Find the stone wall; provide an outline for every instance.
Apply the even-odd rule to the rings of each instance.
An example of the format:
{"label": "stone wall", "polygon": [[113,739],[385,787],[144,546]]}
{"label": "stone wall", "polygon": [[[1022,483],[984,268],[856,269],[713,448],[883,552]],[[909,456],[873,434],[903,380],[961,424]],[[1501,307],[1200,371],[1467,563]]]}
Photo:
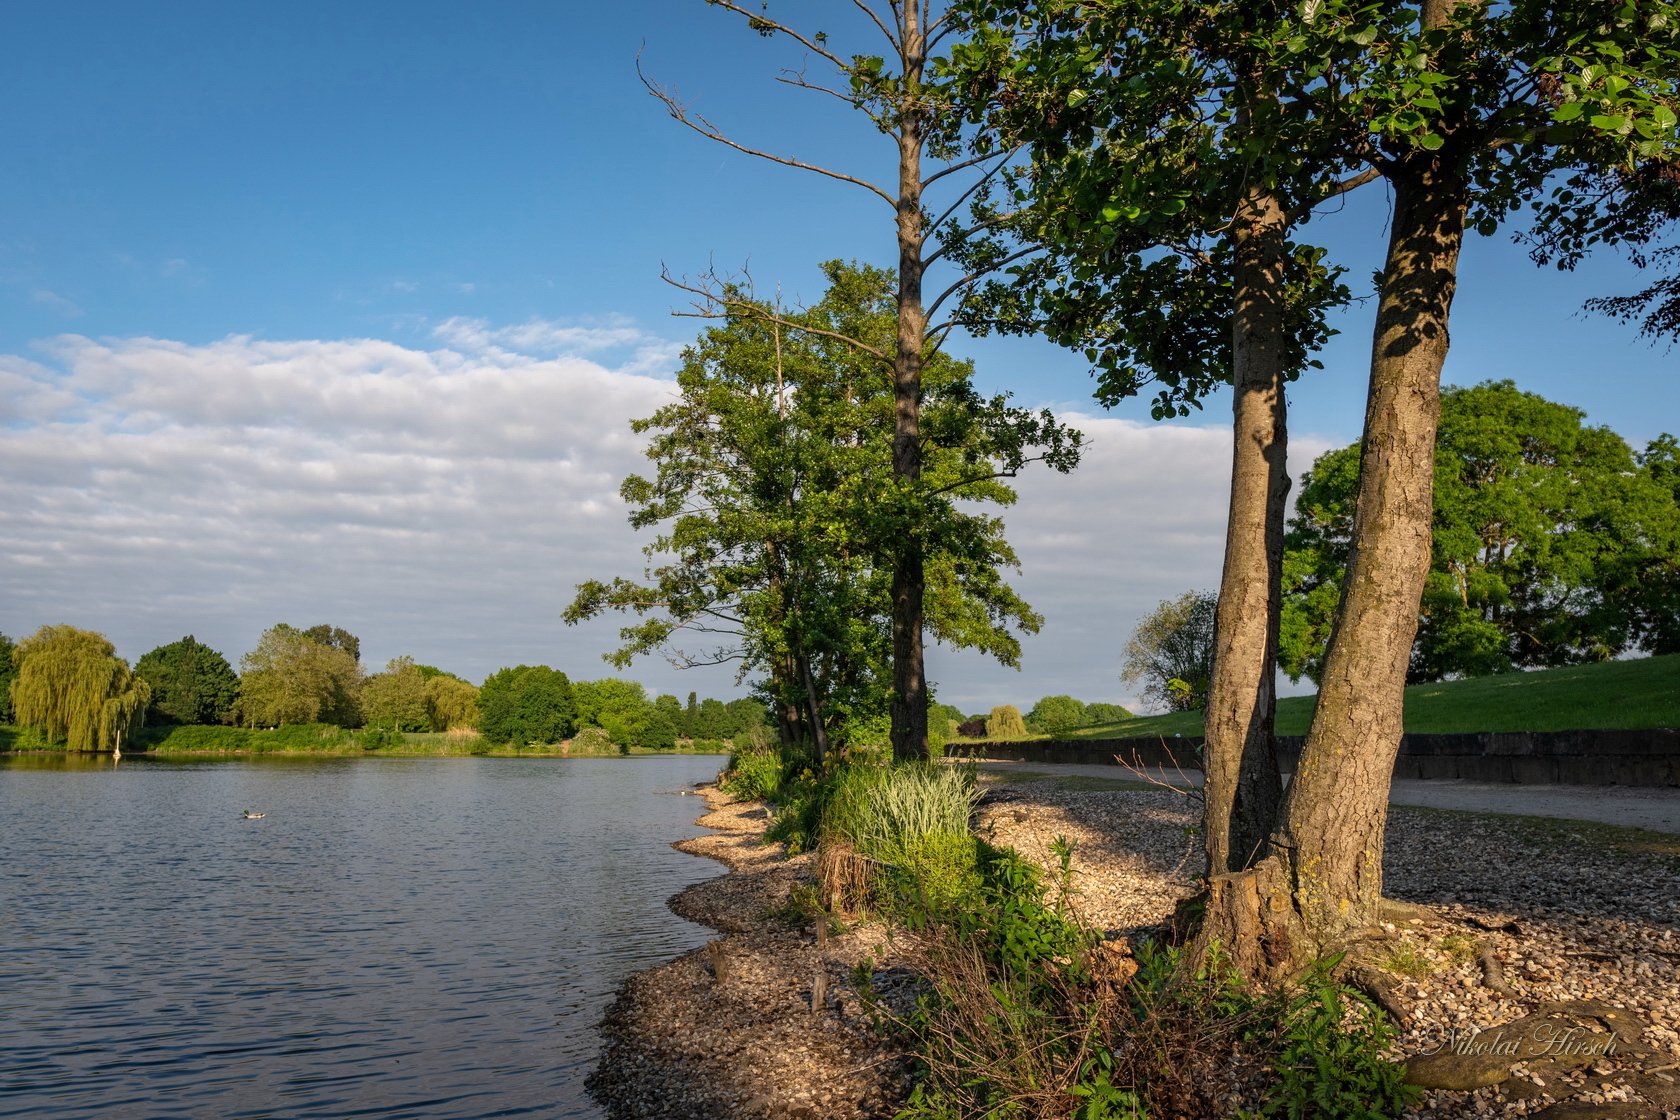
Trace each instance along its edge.
{"label": "stone wall", "polygon": [[[1397,779],[1458,779],[1525,784],[1625,785],[1653,787],[1680,786],[1680,729],[1588,730],[1556,732],[1498,732],[1467,734],[1413,734],[1404,736],[1394,772]],[[1111,764],[1199,769],[1200,736],[1130,739],[1041,741],[990,743],[954,741],[946,745],[947,754],[1014,759],[1029,762]],[[1304,740],[1285,736],[1278,739],[1280,760],[1286,773],[1292,770]]]}

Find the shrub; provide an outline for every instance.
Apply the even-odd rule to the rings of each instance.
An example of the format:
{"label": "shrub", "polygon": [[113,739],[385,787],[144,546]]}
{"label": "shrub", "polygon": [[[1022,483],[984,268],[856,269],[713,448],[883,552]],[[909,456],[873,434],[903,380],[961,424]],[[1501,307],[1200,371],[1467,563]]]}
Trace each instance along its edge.
{"label": "shrub", "polygon": [[985,737],[987,733],[987,721],[985,717],[976,717],[962,721],[957,726],[957,734],[963,738],[978,739]]}
{"label": "shrub", "polygon": [[578,731],[570,741],[567,753],[587,755],[608,755],[616,753],[627,753],[627,748],[615,746],[608,732],[599,727],[587,727]]}
{"label": "shrub", "polygon": [[986,720],[986,737],[995,740],[1027,737],[1028,731],[1019,710],[1014,705],[1001,705],[993,708]]}

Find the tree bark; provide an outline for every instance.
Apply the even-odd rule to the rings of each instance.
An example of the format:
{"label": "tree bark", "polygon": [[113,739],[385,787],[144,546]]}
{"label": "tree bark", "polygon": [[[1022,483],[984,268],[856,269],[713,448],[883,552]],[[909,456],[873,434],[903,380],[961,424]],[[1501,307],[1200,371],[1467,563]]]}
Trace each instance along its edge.
{"label": "tree bark", "polygon": [[1281,979],[1308,961],[1345,949],[1380,919],[1383,843],[1392,773],[1402,728],[1403,691],[1431,549],[1433,468],[1441,370],[1448,348],[1448,324],[1467,207],[1467,185],[1447,152],[1416,155],[1393,173],[1395,209],[1374,338],[1350,561],[1312,725],[1267,856],[1249,871],[1213,876],[1200,947],[1221,943],[1242,973],[1261,979]]}
{"label": "tree bark", "polygon": [[1205,826],[1204,843],[1210,875],[1244,869],[1258,859],[1275,824],[1282,793],[1273,735],[1284,525],[1288,489],[1283,304],[1287,216],[1277,197],[1257,187],[1245,197],[1234,234],[1232,479],[1224,560],[1215,628],[1215,656],[1206,712],[1204,759]]}
{"label": "tree bark", "polygon": [[[919,2],[906,2],[899,7],[904,86],[898,136],[899,184],[896,208],[899,257],[896,348],[893,367],[895,418],[893,468],[901,502],[896,512],[902,517],[918,511],[921,461],[919,414],[927,320],[923,302],[924,244],[921,155],[924,142],[922,112],[914,107],[925,61],[925,39],[919,20]],[[893,674],[891,733],[893,757],[900,760],[920,759],[928,756],[927,709],[923,639],[925,578],[923,529],[918,519],[896,527],[891,594]]]}

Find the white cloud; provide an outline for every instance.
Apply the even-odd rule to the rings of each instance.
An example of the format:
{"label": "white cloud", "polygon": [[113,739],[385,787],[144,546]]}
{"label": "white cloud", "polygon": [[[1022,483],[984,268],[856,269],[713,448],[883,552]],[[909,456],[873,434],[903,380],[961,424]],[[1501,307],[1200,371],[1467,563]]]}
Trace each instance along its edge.
{"label": "white cloud", "polygon": [[[0,506],[0,628],[15,637],[63,621],[107,632],[129,659],[190,632],[237,660],[269,624],[331,622],[359,634],[370,666],[404,653],[477,679],[505,664],[548,663],[587,677],[610,672],[598,656],[612,645],[618,619],[568,630],[559,619],[577,581],[640,572],[644,537],[630,531],[616,490],[624,476],[647,465],[627,423],[669,401],[673,384],[645,371],[672,369],[671,347],[620,323],[581,327],[535,322],[505,328],[458,318],[436,328],[446,345],[423,351],[376,339],[274,341],[235,336],[201,346],[163,339],[62,336],[45,345],[41,362],[0,354],[0,458],[9,496]],[[1118,653],[1137,619],[1162,598],[1217,581],[1228,475],[1228,428],[1148,425],[1101,417],[1075,417],[1091,438],[1085,464],[1069,477],[1038,470],[1017,481],[1021,502],[1004,514],[1024,567],[1016,586],[1047,619],[1017,675],[973,655],[934,649],[929,664],[942,698],[970,710],[1067,691],[1088,700],[1123,699]],[[657,661],[638,664],[634,674],[661,691],[734,694],[730,671],[680,675]],[[1296,450],[1301,465],[1320,447]]]}

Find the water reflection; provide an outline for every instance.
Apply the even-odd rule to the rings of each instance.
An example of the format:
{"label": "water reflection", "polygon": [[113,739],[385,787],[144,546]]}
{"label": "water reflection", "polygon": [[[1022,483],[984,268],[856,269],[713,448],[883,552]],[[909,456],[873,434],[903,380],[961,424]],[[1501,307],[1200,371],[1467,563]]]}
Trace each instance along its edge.
{"label": "water reflection", "polygon": [[600,1046],[594,1028],[614,987],[627,973],[701,943],[706,932],[672,916],[663,904],[671,893],[718,870],[668,847],[670,840],[693,833],[694,800],[664,795],[716,773],[716,758],[545,760],[470,759],[161,761],[20,755],[0,761],[0,816],[9,849],[0,869],[0,1116],[516,1116],[596,1116],[582,1081]]}

